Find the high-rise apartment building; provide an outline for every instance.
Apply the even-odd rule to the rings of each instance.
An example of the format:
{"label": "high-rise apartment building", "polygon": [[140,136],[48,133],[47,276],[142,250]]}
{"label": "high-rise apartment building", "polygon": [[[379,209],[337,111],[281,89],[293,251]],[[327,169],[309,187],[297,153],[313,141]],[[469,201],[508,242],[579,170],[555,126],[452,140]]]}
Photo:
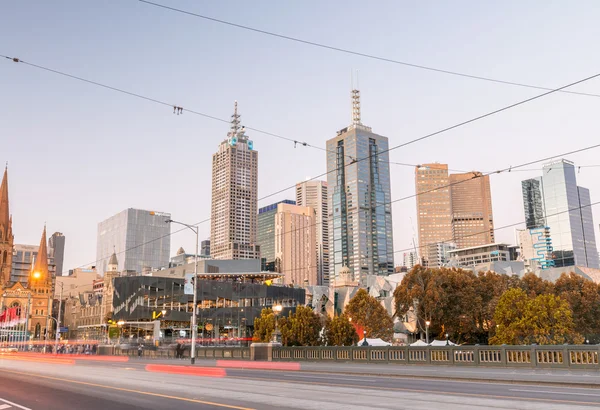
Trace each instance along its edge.
{"label": "high-rise apartment building", "polygon": [[543,228],[549,231],[547,235],[551,241],[552,252],[551,256],[555,266],[560,267],[576,265],[592,268],[600,268],[600,264],[596,244],[590,194],[588,189],[577,186],[575,167],[573,162],[562,159],[543,165],[543,176],[536,178],[522,181],[523,201],[527,229]]}
{"label": "high-rise apartment building", "polygon": [[245,134],[244,127],[240,127],[240,115],[238,114],[236,101],[231,123],[231,128],[227,138],[220,145],[218,151],[212,158],[212,192],[211,215],[211,257],[215,259],[260,259],[260,248],[257,242],[257,195],[258,173],[258,152],[253,149],[253,143]]}
{"label": "high-rise apartment building", "polygon": [[473,172],[457,174],[449,174],[447,164],[432,163],[418,166],[415,170],[415,176],[419,237],[419,248],[421,256],[429,267],[440,267],[448,262],[448,251],[458,248],[462,248],[486,245],[494,242],[493,218],[489,177],[477,172]]}
{"label": "high-rise apartment building", "polygon": [[69,272],[63,272],[64,251],[65,247],[65,237],[61,232],[56,232],[51,235],[48,241],[48,249],[49,259],[55,266],[55,271],[57,276],[60,276]]}
{"label": "high-rise apartment building", "polygon": [[386,137],[373,133],[371,128],[362,124],[360,114],[360,95],[358,90],[352,90],[352,123],[347,127],[339,131],[335,137],[327,141],[328,203],[330,282],[338,277],[343,267],[350,269],[353,279],[366,287],[366,275],[388,275],[394,272],[394,259],[392,225],[388,141]]}
{"label": "high-rise apartment building", "polygon": [[276,271],[275,240],[275,217],[278,208],[278,204],[282,203],[286,204],[295,205],[295,201],[291,200],[283,200],[267,206],[260,208],[258,214],[258,219],[257,242],[260,248],[261,262],[261,270],[274,272]]}
{"label": "high-rise apartment building", "polygon": [[431,163],[433,164],[424,164],[415,168],[415,180],[416,194],[419,247],[419,253],[429,266],[436,267],[441,266],[436,262],[438,253],[437,244],[453,241],[452,220],[452,211],[450,201],[449,177],[447,164]]}
{"label": "high-rise apartment building", "polygon": [[313,286],[317,284],[316,238],[315,213],[313,208],[294,205],[279,202],[275,216],[275,248],[276,270],[284,274],[284,284],[301,286],[308,285]]}
{"label": "high-rise apartment building", "polygon": [[403,253],[403,262],[402,266],[408,268],[408,269],[412,269],[415,265],[420,264],[419,261],[417,252],[413,251],[409,251],[411,252],[407,252]]}
{"label": "high-rise apartment building", "polygon": [[210,257],[210,240],[208,239],[206,240],[201,241],[201,247],[200,256],[205,257]]}
{"label": "high-rise apartment building", "polygon": [[164,222],[170,218],[170,214],[137,209],[129,208],[103,221],[98,224],[97,245],[97,272],[102,276],[106,272],[111,255],[116,252],[119,256],[119,261],[118,271],[123,272],[136,272],[140,274],[144,268],[155,268],[168,267],[169,263],[170,241],[170,225]]}
{"label": "high-rise apartment building", "polygon": [[451,174],[449,178],[452,216],[453,241],[459,249],[494,243],[495,241],[490,184],[488,175],[483,175],[479,172],[468,172],[470,173]]}
{"label": "high-rise apartment building", "polygon": [[316,181],[312,180],[303,182],[296,184],[296,204],[299,206],[307,206],[313,208],[315,212],[316,249],[317,267],[317,285],[329,286],[329,229],[328,222],[327,185],[327,181]]}

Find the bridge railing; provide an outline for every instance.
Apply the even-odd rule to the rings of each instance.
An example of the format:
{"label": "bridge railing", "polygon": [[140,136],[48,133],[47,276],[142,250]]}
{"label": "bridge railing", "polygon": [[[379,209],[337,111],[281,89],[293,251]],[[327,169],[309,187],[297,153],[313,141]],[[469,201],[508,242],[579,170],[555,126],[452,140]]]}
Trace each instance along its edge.
{"label": "bridge railing", "polygon": [[531,346],[457,346],[423,347],[396,346],[378,347],[371,346],[367,347],[358,346],[354,347],[291,347],[273,346],[271,361],[303,361],[391,363],[433,365],[521,367],[530,368],[567,368],[600,369],[599,357],[600,353],[600,345],[571,345],[545,346],[533,345]]}

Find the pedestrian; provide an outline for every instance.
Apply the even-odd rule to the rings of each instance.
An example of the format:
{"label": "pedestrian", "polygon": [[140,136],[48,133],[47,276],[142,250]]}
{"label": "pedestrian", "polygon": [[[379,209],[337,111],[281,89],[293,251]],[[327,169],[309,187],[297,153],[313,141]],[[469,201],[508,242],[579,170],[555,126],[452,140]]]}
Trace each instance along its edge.
{"label": "pedestrian", "polygon": [[140,357],[141,359],[143,349],[143,345],[141,344],[139,344],[138,349],[138,357]]}

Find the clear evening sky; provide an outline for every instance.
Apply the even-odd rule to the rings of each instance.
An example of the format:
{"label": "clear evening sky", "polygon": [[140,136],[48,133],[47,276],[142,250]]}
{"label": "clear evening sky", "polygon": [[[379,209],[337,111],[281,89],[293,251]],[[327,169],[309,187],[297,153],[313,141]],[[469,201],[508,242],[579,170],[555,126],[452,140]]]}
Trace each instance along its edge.
{"label": "clear evening sky", "polygon": [[[316,48],[164,10],[132,0],[90,1],[0,1],[0,53],[225,119],[232,114],[234,100],[238,100],[243,124],[319,146],[350,122],[350,69],[359,69],[363,123],[389,138],[392,146],[543,92],[536,90],[447,75]],[[211,157],[228,130],[227,124],[187,113],[177,116],[168,108],[3,59],[0,63],[0,162],[9,161],[10,197],[16,243],[37,244],[45,221],[50,232],[59,231],[67,235],[65,269],[95,263],[97,223],[128,207],[170,212],[174,219],[192,224],[210,217]],[[155,0],[160,3],[228,21],[374,55],[481,76],[556,88],[600,72],[600,6],[597,1],[410,2],[406,1],[223,1]],[[389,153],[392,161],[408,163],[445,162],[453,169],[491,171],[598,143],[600,98],[559,93]],[[259,153],[259,198],[326,170],[325,152],[249,131]],[[536,170],[491,176],[494,218],[497,227],[523,220],[520,180],[542,174]],[[411,248],[416,225],[414,198],[393,205],[394,249]],[[414,168],[391,165],[392,199],[414,194]],[[580,169],[577,183],[591,190],[592,202],[600,200],[600,167]],[[578,165],[600,165],[600,148],[567,157]],[[172,252],[180,246],[192,252],[194,239],[189,231],[172,236]],[[600,80],[592,80],[572,90],[600,94]],[[514,228],[496,231],[498,241],[514,242]],[[293,190],[259,202],[259,207],[294,196]],[[209,223],[201,224],[201,238],[209,236]],[[594,207],[597,240],[600,207]],[[403,254],[395,254],[398,265]]]}

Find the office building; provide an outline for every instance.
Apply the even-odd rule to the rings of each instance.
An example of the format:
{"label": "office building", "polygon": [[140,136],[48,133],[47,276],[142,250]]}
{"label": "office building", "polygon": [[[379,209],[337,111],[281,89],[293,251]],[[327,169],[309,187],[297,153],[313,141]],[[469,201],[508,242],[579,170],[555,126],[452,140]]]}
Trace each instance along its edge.
{"label": "office building", "polygon": [[542,177],[522,181],[523,202],[527,229],[542,228],[549,230],[552,250],[551,258],[555,267],[576,266],[598,269],[600,265],[596,244],[590,194],[588,189],[577,186],[575,166],[573,162],[562,159],[544,165]]}
{"label": "office building", "polygon": [[402,266],[408,268],[408,269],[412,269],[415,265],[420,264],[417,254],[417,252],[411,251],[412,252],[407,252],[403,253],[403,262]]}
{"label": "office building", "polygon": [[10,277],[10,282],[19,282],[23,284],[27,284],[34,260],[36,259],[38,252],[40,246],[36,245],[14,244],[14,251],[12,257],[12,269]]}
{"label": "office building", "polygon": [[317,266],[317,285],[329,286],[329,229],[328,222],[327,181],[315,181],[314,180],[301,182],[296,185],[296,204],[299,206],[307,206],[313,208],[315,212],[316,250]]}
{"label": "office building", "polygon": [[231,128],[227,138],[221,142],[218,151],[212,158],[212,192],[211,215],[211,235],[210,239],[211,257],[215,259],[260,259],[260,248],[257,242],[257,195],[258,173],[258,152],[253,149],[253,143],[245,133],[244,127],[240,126],[240,115],[238,114],[236,101],[231,123]]}
{"label": "office building", "polygon": [[170,241],[170,225],[164,222],[171,218],[170,214],[144,210],[129,208],[113,216],[98,224],[97,245],[97,273],[103,276],[106,271],[110,256],[114,253],[119,254],[119,264],[118,271],[123,272],[135,272],[140,273],[146,268],[155,268],[166,267],[169,263]]}
{"label": "office building", "polygon": [[[432,163],[417,166],[415,170],[415,181],[417,197],[417,206],[419,237],[419,249],[426,265],[430,267],[441,267],[446,261],[445,251],[452,249],[477,246],[493,243],[495,239],[493,223],[493,217],[489,176],[485,176],[478,172],[472,172],[456,174],[449,174],[447,164]],[[439,246],[446,243],[447,247]]]}
{"label": "office building", "polygon": [[501,261],[506,262],[511,261],[511,254],[510,245],[501,243],[499,244],[489,244],[459,249],[451,250],[448,252],[450,256],[450,260],[459,268],[470,267],[486,263]]}
{"label": "office building", "polygon": [[200,255],[204,257],[210,257],[210,240],[208,239],[206,240],[201,241],[201,246]]}
{"label": "office building", "polygon": [[56,283],[60,285],[55,287],[54,294],[54,298],[58,298],[60,295],[62,285],[63,298],[73,297],[77,297],[79,293],[86,291],[91,291],[93,288],[93,282],[101,278],[94,267],[87,267],[85,268],[76,268],[68,271],[70,275],[56,276]]}
{"label": "office building", "polygon": [[394,273],[394,261],[391,204],[390,174],[389,169],[388,138],[373,133],[371,128],[361,124],[359,91],[355,89],[352,93],[352,123],[347,127],[339,131],[335,137],[327,141],[328,200],[329,246],[330,270],[328,279],[337,278],[342,267],[348,267],[355,280],[366,286],[366,275],[388,275]]}
{"label": "office building", "polygon": [[453,240],[452,221],[448,168],[447,164],[432,163],[415,167],[415,179],[417,211],[417,220],[419,236],[419,252],[426,265],[432,267],[442,266],[436,262],[438,249],[437,245]]}
{"label": "office building", "polygon": [[277,211],[278,204],[282,203],[286,204],[295,205],[295,201],[291,200],[283,200],[267,206],[260,208],[258,214],[258,219],[257,242],[260,248],[261,258],[261,269],[264,271],[276,272],[275,257],[275,215]]}
{"label": "office building", "polygon": [[299,286],[317,285],[317,279],[316,236],[314,209],[310,207],[305,207],[281,203],[277,205],[277,211],[275,215],[275,250],[276,270],[284,275],[284,284]]}
{"label": "office building", "polygon": [[48,249],[49,259],[51,263],[55,265],[55,271],[57,276],[60,276],[67,273],[63,271],[64,252],[65,246],[65,237],[61,232],[56,232],[51,235],[48,244]]}

